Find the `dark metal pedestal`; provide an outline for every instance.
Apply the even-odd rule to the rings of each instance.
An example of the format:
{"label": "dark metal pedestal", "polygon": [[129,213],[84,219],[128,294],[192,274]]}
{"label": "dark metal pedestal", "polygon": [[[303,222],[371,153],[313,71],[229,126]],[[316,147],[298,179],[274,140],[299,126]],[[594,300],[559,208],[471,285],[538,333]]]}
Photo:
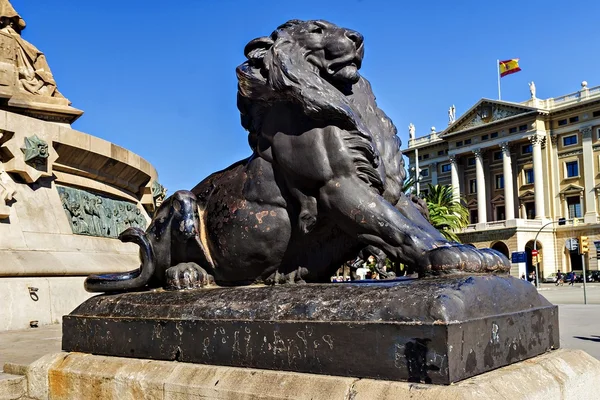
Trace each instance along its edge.
{"label": "dark metal pedestal", "polygon": [[528,282],[509,277],[462,276],[394,282],[293,285],[204,289],[181,292],[159,291],[96,296],[88,300],[63,319],[63,350],[113,356],[143,358],[220,365],[258,368],[393,380],[448,384],[543,353],[559,346],[558,309],[537,293],[536,289]]}

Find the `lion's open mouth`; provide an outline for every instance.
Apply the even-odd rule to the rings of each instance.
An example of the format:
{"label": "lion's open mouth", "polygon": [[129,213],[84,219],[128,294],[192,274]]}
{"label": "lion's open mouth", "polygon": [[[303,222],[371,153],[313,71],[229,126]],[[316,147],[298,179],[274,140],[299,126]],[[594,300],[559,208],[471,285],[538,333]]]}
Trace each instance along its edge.
{"label": "lion's open mouth", "polygon": [[343,69],[347,67],[352,67],[358,70],[360,69],[362,64],[362,60],[356,53],[350,56],[352,57],[347,57],[333,61],[328,68],[328,74],[334,75]]}

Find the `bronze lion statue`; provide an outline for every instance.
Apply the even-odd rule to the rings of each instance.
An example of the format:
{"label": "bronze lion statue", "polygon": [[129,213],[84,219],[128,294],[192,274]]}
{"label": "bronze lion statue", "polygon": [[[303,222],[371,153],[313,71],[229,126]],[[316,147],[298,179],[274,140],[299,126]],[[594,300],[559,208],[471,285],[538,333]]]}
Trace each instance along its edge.
{"label": "bronze lion statue", "polygon": [[490,249],[479,250],[471,246],[448,242],[419,212],[413,201],[400,191],[406,173],[396,128],[383,111],[378,108],[369,82],[359,74],[364,53],[363,37],[359,33],[321,20],[307,21],[291,20],[277,28],[270,36],[254,39],[245,46],[247,60],[237,68],[238,86],[238,106],[252,152],[251,156],[207,177],[190,191],[177,191],[161,205],[146,231],[131,227],[121,234],[121,240],[140,244],[142,264],[138,270],[125,273],[89,276],[86,282],[86,290],[100,292],[162,287],[189,288],[202,286],[213,281],[220,285],[242,285],[256,283],[326,282],[343,263],[366,251],[400,261],[421,276],[457,272],[484,273],[509,271],[510,263],[502,254]]}

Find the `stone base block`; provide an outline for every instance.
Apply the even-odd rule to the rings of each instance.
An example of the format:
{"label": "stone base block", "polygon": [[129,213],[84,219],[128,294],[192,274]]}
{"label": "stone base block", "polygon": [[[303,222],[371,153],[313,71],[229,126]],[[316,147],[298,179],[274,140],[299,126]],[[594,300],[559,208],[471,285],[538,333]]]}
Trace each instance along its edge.
{"label": "stone base block", "polygon": [[39,400],[57,399],[64,400],[97,399],[109,400],[126,399],[157,399],[172,400],[195,399],[242,399],[246,400],[311,399],[344,399],[365,400],[420,399],[487,400],[514,399],[545,400],[559,399],[586,400],[599,399],[595,382],[600,381],[600,362],[580,350],[558,350],[471,378],[450,386],[433,385],[298,373],[136,359],[100,356],[78,353],[59,353],[46,356],[31,365],[27,372],[28,398]]}
{"label": "stone base block", "polygon": [[63,319],[63,350],[121,357],[128,357],[301,372],[352,377],[443,384],[448,384],[541,354],[559,346],[558,309],[547,301],[527,282],[506,276],[462,276],[439,279],[311,285],[286,285],[270,287],[222,288],[175,292],[158,291],[97,296],[88,300]]}

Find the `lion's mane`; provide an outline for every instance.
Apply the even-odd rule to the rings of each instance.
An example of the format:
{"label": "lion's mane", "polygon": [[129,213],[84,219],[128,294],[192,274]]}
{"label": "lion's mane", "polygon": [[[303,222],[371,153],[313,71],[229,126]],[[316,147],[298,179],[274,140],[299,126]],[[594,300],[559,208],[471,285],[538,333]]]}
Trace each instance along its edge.
{"label": "lion's mane", "polygon": [[393,204],[397,202],[405,175],[404,164],[396,129],[391,120],[378,108],[369,82],[362,77],[344,93],[321,77],[317,68],[305,59],[305,53],[293,34],[293,28],[307,22],[296,20],[291,20],[280,26],[268,37],[261,37],[249,42],[244,51],[247,61],[238,67],[236,71],[238,79],[238,109],[240,110],[242,126],[249,132],[248,141],[255,153],[260,142],[263,114],[274,102],[290,102],[301,105],[305,115],[318,120],[324,120],[350,133],[345,138],[352,152],[352,156],[359,177],[374,188]]}

